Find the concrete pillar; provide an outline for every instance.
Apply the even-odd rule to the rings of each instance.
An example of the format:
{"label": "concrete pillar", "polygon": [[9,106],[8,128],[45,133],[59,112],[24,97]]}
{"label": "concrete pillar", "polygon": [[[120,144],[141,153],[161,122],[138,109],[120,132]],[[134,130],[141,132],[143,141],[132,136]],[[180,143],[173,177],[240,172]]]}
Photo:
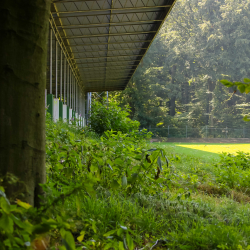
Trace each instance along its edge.
{"label": "concrete pillar", "polygon": [[53,103],[53,118],[54,122],[57,122],[59,119],[59,100],[58,98],[54,98]]}
{"label": "concrete pillar", "polygon": [[65,103],[63,106],[63,116],[62,117],[63,121],[67,120],[67,106]]}
{"label": "concrete pillar", "polygon": [[72,109],[70,107],[69,112],[69,124],[72,124],[72,117],[73,119],[72,114]]}
{"label": "concrete pillar", "polygon": [[75,113],[75,117],[76,125],[78,125],[78,121],[77,121],[79,117],[78,118],[78,113]]}

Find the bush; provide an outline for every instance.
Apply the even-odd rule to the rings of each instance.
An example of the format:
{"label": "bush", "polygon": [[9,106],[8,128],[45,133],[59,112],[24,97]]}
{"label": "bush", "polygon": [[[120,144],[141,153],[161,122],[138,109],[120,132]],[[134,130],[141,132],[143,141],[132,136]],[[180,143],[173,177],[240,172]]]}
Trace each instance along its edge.
{"label": "bush", "polygon": [[120,131],[123,133],[127,133],[131,131],[138,130],[140,123],[137,121],[132,121],[129,117],[128,118],[130,109],[129,110],[128,106],[123,109],[120,108],[117,103],[113,100],[111,100],[108,104],[104,101],[103,103],[96,101],[94,101],[91,107],[91,115],[89,118],[90,125],[92,130],[98,134],[100,135],[104,134],[105,131],[111,130],[116,131]]}
{"label": "bush", "polygon": [[220,183],[224,184],[230,188],[235,188],[240,189],[243,187],[249,187],[250,183],[250,157],[249,153],[239,152],[238,151],[235,155],[228,153],[224,153],[220,155],[221,159],[219,163],[220,164],[216,164],[217,169],[216,173],[217,177],[216,180]]}

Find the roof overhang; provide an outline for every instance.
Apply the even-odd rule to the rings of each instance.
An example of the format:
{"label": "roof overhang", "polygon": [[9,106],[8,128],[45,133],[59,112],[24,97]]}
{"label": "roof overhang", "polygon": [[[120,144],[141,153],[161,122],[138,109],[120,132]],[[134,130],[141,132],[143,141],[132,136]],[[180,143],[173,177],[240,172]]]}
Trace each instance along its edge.
{"label": "roof overhang", "polygon": [[133,75],[163,23],[173,7],[175,0],[71,0],[54,0],[52,5],[51,12],[59,33],[79,75],[82,84],[86,92],[93,92],[119,90],[124,90]]}

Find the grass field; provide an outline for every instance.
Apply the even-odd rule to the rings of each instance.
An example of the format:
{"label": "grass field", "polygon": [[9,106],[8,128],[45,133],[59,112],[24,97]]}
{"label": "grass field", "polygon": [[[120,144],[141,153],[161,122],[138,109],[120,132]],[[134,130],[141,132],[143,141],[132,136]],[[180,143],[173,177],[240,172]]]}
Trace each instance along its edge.
{"label": "grass field", "polygon": [[237,151],[241,151],[250,153],[250,144],[228,144],[220,143],[214,144],[196,143],[198,144],[190,143],[156,143],[158,144],[177,154],[179,153],[182,154],[191,155],[195,157],[199,157],[204,160],[207,161],[214,161],[219,160],[219,155],[223,152],[232,153],[236,153]]}

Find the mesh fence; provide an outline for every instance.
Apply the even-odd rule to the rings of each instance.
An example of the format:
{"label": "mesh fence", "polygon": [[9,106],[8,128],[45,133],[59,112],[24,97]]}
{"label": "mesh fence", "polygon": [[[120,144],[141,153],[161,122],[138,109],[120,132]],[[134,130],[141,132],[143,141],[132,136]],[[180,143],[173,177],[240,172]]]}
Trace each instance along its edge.
{"label": "mesh fence", "polygon": [[166,128],[152,128],[148,129],[149,131],[153,133],[153,138],[161,137],[174,138],[250,138],[250,128],[243,127],[241,128],[231,128],[227,127],[225,128],[211,127],[207,126],[196,128],[192,128],[187,126],[183,127],[173,127],[169,126]]}

